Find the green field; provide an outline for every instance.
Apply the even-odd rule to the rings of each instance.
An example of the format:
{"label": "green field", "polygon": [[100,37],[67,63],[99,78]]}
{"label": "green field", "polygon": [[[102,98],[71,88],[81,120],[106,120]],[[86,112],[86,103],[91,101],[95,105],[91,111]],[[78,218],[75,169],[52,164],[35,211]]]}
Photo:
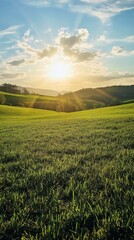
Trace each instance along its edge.
{"label": "green field", "polygon": [[0,99],[1,103],[3,101],[5,102],[1,104],[3,104],[13,106],[27,107],[30,108],[39,108],[52,110],[56,110],[57,101],[55,97],[47,96],[34,95],[26,94],[14,94],[2,92],[0,92]]}
{"label": "green field", "polygon": [[104,104],[95,100],[87,100],[79,99],[74,93],[70,98],[70,95],[67,95],[63,96],[63,95],[55,97],[47,96],[36,95],[26,94],[15,94],[3,92],[0,92],[0,104],[8,105],[11,106],[15,106],[24,107],[41,109],[57,111],[62,112],[72,112],[80,110],[96,108],[102,107],[105,105]]}
{"label": "green field", "polygon": [[133,165],[134,155],[134,103],[128,103],[120,106],[110,107],[71,113],[61,113],[37,109],[23,108],[1,105],[0,108],[0,239],[5,240],[54,240],[84,240],[134,240],[133,227],[133,183],[134,169]]}

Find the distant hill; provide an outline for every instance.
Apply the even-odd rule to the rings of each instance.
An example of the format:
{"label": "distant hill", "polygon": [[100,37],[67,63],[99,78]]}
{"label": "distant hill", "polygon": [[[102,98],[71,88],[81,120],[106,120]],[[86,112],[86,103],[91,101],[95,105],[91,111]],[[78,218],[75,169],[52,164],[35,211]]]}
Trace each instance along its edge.
{"label": "distant hill", "polygon": [[5,84],[0,85],[0,91],[4,92],[19,94],[32,94],[36,95],[34,94],[49,96],[58,96],[59,94],[60,93],[54,90],[44,89],[35,88],[25,87],[10,84],[6,83],[3,83]]}
{"label": "distant hill", "polygon": [[99,88],[91,89],[93,88],[88,88],[79,90],[75,92],[69,93],[67,93],[63,95],[58,97],[60,99],[64,102],[68,102],[68,103],[72,109],[75,111],[90,109],[98,108],[107,106],[111,106],[121,104],[124,102],[129,101],[127,102],[132,101],[133,103],[134,97],[134,85],[130,85],[132,86],[116,86]]}
{"label": "distant hill", "polygon": [[[35,88],[26,87],[26,88],[30,94],[36,94],[48,96],[58,96],[59,94],[59,92],[54,90],[45,89],[41,89]],[[24,88],[20,86],[18,86],[19,89],[23,91]]]}
{"label": "distant hill", "polygon": [[125,101],[125,100],[132,99],[134,98],[134,85],[130,85],[132,86],[118,86],[106,87],[93,89],[91,88],[84,89],[77,91],[74,93],[78,98],[86,100],[93,100],[101,102],[107,104]]}
{"label": "distant hill", "polygon": [[62,112],[71,112],[83,110],[99,108],[108,106],[112,106],[121,104],[125,103],[134,102],[134,85],[130,86],[118,86],[99,88],[93,89],[89,88],[70,93],[65,93],[64,95],[52,96],[44,96],[28,94],[29,90],[29,88],[26,89],[24,94],[20,94],[20,90],[19,88],[19,93],[10,93],[0,92],[0,104],[7,105],[15,106],[28,107],[37,108]]}

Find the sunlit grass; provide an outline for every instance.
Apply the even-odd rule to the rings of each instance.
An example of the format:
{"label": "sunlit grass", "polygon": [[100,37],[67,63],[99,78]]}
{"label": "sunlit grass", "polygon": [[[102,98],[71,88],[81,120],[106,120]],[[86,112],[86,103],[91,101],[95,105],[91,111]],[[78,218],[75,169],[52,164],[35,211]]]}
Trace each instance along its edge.
{"label": "sunlit grass", "polygon": [[134,130],[134,104],[121,105],[122,106],[71,113],[58,113],[50,111],[4,106],[0,106],[0,164],[1,168],[0,179],[0,239],[20,239],[24,240],[33,239],[41,240],[46,239],[69,239],[114,240],[118,239],[129,240],[133,240],[133,216],[132,212],[133,202],[133,180],[134,140],[133,132]]}

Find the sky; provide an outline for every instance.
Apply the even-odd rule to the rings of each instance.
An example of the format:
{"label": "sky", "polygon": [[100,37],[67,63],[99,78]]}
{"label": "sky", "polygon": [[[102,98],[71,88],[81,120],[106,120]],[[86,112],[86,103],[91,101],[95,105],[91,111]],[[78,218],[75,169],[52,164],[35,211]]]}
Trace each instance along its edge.
{"label": "sky", "polygon": [[134,84],[134,0],[0,0],[0,84],[7,83],[16,84],[20,86],[49,89],[60,91],[74,91],[83,88],[91,88],[118,85],[130,85]]}

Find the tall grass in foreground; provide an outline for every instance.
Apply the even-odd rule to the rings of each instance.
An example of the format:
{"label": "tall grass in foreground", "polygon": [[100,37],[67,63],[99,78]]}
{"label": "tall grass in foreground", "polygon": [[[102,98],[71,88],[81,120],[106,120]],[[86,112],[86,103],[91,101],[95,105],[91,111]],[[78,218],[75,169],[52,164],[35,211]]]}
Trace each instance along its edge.
{"label": "tall grass in foreground", "polygon": [[[52,118],[37,119],[33,121],[31,116],[24,120],[21,116],[12,121],[5,120],[2,116],[0,131],[0,165],[1,169],[0,178],[0,239],[11,240],[11,239],[20,240],[66,239],[91,240],[130,240],[134,239],[133,230],[133,178],[134,174],[133,170],[134,150],[134,119],[132,115],[127,115],[127,107],[122,107],[122,115],[117,117],[114,113],[115,108],[111,108],[111,112],[113,111],[113,116],[109,117],[106,109],[98,110],[100,117],[91,115],[95,113],[90,111],[63,116],[60,118]],[[120,106],[117,111],[120,111]],[[133,103],[130,108],[134,106]]]}

